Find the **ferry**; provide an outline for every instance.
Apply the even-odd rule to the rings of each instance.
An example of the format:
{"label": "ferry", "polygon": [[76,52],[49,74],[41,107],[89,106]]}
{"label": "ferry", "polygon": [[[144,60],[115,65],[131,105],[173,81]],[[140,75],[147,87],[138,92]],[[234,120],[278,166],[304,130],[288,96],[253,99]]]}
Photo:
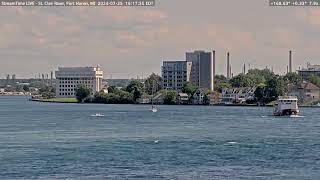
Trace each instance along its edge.
{"label": "ferry", "polygon": [[295,96],[280,96],[277,101],[278,103],[274,110],[274,115],[277,116],[286,116],[299,115],[298,98]]}

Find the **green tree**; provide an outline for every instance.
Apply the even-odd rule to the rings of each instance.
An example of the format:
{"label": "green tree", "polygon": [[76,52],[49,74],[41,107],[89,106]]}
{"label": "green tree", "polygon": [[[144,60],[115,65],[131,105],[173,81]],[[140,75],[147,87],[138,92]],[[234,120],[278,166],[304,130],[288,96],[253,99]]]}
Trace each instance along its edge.
{"label": "green tree", "polygon": [[292,84],[296,84],[294,85],[301,83],[303,80],[301,76],[300,76],[296,73],[291,72],[293,73],[288,73],[283,77],[286,82]]}
{"label": "green tree", "polygon": [[313,75],[309,77],[309,81],[314,84],[318,86],[319,88],[320,86],[320,77],[318,76]]}
{"label": "green tree", "polygon": [[23,90],[23,86],[19,85],[15,87],[15,91],[20,92],[24,91]]}
{"label": "green tree", "polygon": [[226,88],[230,88],[231,86],[231,85],[226,77],[222,75],[216,75],[214,81],[214,85],[215,91],[220,92],[221,94],[222,90],[222,89]]}
{"label": "green tree", "polygon": [[190,82],[186,82],[182,88],[182,92],[185,93],[189,94],[187,95],[193,95],[196,91],[197,89],[198,88],[191,83]]}
{"label": "green tree", "polygon": [[29,92],[30,91],[29,86],[25,85],[24,84],[23,89],[25,92]]}
{"label": "green tree", "polygon": [[142,94],[143,94],[144,86],[141,82],[136,80],[132,80],[126,88],[126,91],[132,94],[133,94],[133,100],[135,101],[140,98],[141,98]]}
{"label": "green tree", "polygon": [[143,93],[144,87],[143,83],[140,83],[142,82],[136,80],[132,80],[129,84],[125,89],[127,92],[132,93],[136,90],[142,91]]}
{"label": "green tree", "polygon": [[110,86],[106,89],[108,89],[108,93],[116,93],[117,89],[115,86]]}
{"label": "green tree", "polygon": [[83,85],[79,85],[75,90],[75,94],[76,98],[78,101],[78,102],[82,103],[85,99],[89,97],[91,93],[91,91],[87,86]]}
{"label": "green tree", "polygon": [[152,73],[145,81],[145,87],[146,93],[150,94],[151,96],[152,92],[154,93],[160,91],[162,88],[162,78],[154,73]]}
{"label": "green tree", "polygon": [[173,90],[168,90],[165,95],[164,100],[164,104],[172,105],[176,104],[176,102],[177,92]]}
{"label": "green tree", "polygon": [[39,93],[43,98],[50,99],[55,97],[55,88],[49,86],[45,86],[39,89]]}
{"label": "green tree", "polygon": [[234,77],[230,80],[231,85],[234,87],[249,87],[254,86],[254,82],[249,77],[242,73]]}

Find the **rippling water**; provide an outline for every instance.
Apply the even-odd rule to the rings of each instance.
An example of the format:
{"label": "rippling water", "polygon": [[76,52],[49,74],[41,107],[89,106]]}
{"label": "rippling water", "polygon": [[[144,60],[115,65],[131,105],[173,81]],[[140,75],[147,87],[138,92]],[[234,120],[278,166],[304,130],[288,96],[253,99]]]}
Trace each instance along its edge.
{"label": "rippling water", "polygon": [[[291,179],[320,179],[320,109],[301,109],[305,118],[276,118],[271,116],[272,108],[244,107],[169,106],[159,106],[159,113],[149,113],[150,106],[130,105],[91,105],[69,104],[55,104],[30,102],[24,97],[0,97],[0,179]],[[106,117],[91,117],[96,113],[102,113]]]}

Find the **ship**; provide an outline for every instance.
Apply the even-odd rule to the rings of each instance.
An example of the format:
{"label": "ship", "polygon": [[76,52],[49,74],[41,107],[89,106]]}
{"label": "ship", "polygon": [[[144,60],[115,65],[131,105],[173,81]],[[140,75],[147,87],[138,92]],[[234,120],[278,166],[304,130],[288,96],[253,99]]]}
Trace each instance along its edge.
{"label": "ship", "polygon": [[296,96],[279,96],[277,101],[277,105],[274,110],[274,113],[272,113],[276,116],[286,116],[299,115],[299,114],[298,99]]}

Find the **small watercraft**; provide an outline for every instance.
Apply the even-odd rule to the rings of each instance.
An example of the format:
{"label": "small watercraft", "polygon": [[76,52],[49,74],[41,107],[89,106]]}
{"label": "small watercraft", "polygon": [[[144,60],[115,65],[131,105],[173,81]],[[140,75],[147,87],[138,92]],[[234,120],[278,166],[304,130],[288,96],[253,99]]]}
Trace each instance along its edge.
{"label": "small watercraft", "polygon": [[157,112],[158,110],[155,106],[151,106],[153,107],[149,110],[152,112]]}
{"label": "small watercraft", "polygon": [[276,116],[298,116],[300,111],[299,112],[298,104],[298,100],[296,96],[279,96],[278,100],[277,101],[278,103],[274,110],[273,114]]}
{"label": "small watercraft", "polygon": [[93,117],[104,117],[105,115],[98,113],[91,115]]}

